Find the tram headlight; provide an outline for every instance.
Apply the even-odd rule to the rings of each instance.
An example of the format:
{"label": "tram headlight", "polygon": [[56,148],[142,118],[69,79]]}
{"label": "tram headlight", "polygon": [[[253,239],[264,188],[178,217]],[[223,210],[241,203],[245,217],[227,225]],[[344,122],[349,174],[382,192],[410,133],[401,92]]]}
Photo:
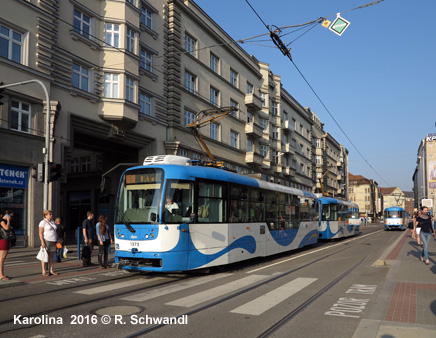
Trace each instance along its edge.
{"label": "tram headlight", "polygon": [[148,239],[149,237],[148,233],[147,235],[146,233],[145,238]]}
{"label": "tram headlight", "polygon": [[121,238],[124,238],[124,234],[123,235],[122,233]]}

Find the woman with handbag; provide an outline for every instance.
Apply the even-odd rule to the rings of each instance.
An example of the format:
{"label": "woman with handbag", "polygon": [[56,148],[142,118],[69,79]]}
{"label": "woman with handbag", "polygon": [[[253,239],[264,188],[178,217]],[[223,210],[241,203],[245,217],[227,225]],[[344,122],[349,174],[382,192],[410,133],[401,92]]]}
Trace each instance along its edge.
{"label": "woman with handbag", "polygon": [[45,262],[41,261],[42,269],[42,276],[47,277],[50,275],[59,275],[53,270],[54,264],[54,253],[56,249],[57,237],[57,227],[53,220],[53,214],[51,210],[45,210],[43,216],[44,214],[44,218],[39,224],[39,235],[41,242],[41,247],[46,249],[48,254],[48,265],[49,273],[47,272]]}
{"label": "woman with handbag", "polygon": [[[0,238],[0,280],[10,280],[10,278],[4,274],[4,262],[7,256],[10,246],[9,241],[3,238]],[[5,230],[10,230],[10,218],[8,214],[4,214],[6,215],[0,215],[0,226]]]}

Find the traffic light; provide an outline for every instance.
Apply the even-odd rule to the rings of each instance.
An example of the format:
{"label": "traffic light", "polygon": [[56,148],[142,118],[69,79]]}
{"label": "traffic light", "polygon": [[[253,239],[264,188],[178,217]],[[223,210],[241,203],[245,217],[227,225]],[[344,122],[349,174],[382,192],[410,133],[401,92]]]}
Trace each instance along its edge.
{"label": "traffic light", "polygon": [[49,163],[49,182],[55,181],[59,179],[62,175],[62,168],[61,164],[53,163]]}
{"label": "traffic light", "polygon": [[[0,106],[3,105],[3,102],[1,101],[4,97],[4,95],[2,95],[4,91],[4,88],[0,88]],[[0,82],[0,86],[3,86],[4,84],[4,82]]]}
{"label": "traffic light", "polygon": [[37,163],[39,164],[34,164],[32,167],[32,177],[39,182],[43,182],[44,180],[44,164],[42,163]]}

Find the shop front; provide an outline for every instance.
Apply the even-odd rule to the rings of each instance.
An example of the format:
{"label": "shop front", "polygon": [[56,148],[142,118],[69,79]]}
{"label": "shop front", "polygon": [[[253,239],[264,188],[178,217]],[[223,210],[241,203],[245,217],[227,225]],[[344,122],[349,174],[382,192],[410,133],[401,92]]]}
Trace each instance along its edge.
{"label": "shop front", "polygon": [[[27,211],[28,179],[28,167],[16,166],[0,164],[0,213],[4,214],[7,209],[13,212],[12,225],[17,236],[28,236],[26,227]],[[24,245],[24,241],[17,240],[17,245],[20,246]]]}

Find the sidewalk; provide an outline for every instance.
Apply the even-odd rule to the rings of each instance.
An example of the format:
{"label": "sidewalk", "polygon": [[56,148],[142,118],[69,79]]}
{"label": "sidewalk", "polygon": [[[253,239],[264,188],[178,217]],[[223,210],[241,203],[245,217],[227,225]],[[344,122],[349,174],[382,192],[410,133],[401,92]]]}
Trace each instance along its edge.
{"label": "sidewalk", "polygon": [[[4,288],[17,286],[27,284],[33,282],[48,281],[47,277],[41,277],[41,262],[35,258],[40,248],[21,248],[13,247],[9,252],[5,262],[5,273],[10,276],[12,280],[0,280],[0,289]],[[68,259],[62,259],[62,263],[55,263],[55,270],[61,274],[58,276],[50,276],[50,280],[62,279],[62,278],[78,276],[85,274],[101,272],[98,265],[98,249],[95,245],[92,254],[92,261],[95,266],[87,267],[82,267],[82,260],[78,258],[77,245],[67,245],[68,249]],[[112,264],[114,260],[114,244],[112,244],[108,262]]]}
{"label": "sidewalk", "polygon": [[375,304],[368,314],[368,319],[362,320],[352,338],[408,338],[412,337],[427,338],[436,338],[436,242],[432,236],[428,248],[430,265],[425,265],[420,259],[422,248],[418,246],[416,240],[410,237],[410,231],[406,230],[391,247],[387,249],[380,259],[375,262],[374,266],[389,265],[389,273]]}

